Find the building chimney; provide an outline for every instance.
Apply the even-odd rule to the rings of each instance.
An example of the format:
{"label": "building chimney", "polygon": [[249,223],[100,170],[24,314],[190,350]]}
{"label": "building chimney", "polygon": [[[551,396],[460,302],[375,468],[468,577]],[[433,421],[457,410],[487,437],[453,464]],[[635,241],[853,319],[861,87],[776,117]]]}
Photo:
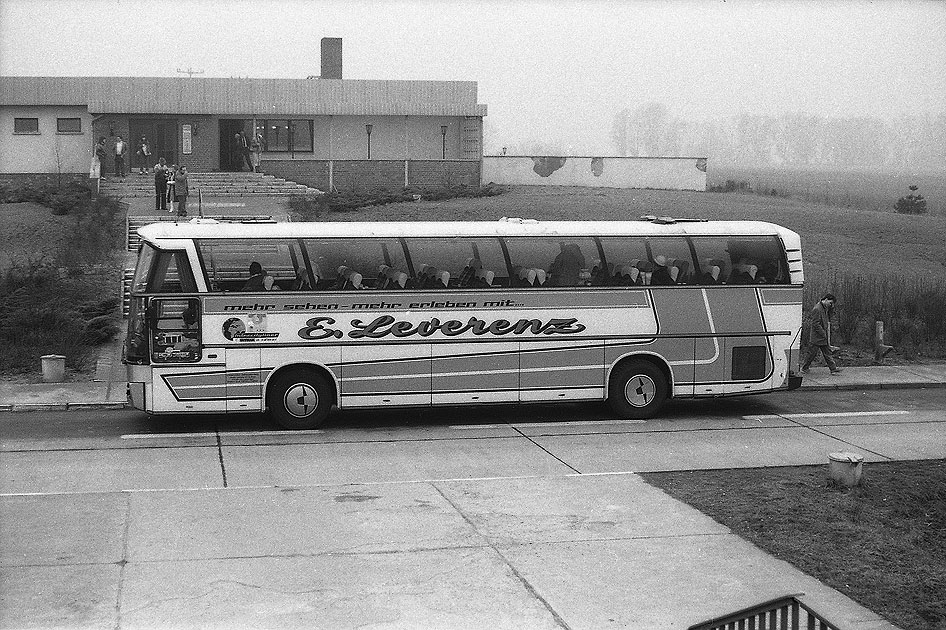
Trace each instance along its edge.
{"label": "building chimney", "polygon": [[342,38],[335,38],[323,37],[321,40],[321,79],[342,79]]}

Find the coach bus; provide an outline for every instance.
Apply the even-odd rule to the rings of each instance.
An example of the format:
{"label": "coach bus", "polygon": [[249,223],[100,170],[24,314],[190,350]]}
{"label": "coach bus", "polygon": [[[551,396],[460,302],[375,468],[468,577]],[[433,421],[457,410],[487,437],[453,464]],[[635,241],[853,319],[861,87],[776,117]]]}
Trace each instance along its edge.
{"label": "coach bus", "polygon": [[798,387],[803,274],[799,235],[785,228],[765,222],[680,220],[644,216],[636,222],[548,222],[506,218],[492,222],[385,222],[245,223],[198,219],[180,223],[162,222],[140,227],[141,247],[130,291],[130,313],[125,348],[129,397],[134,407],[150,414],[267,412],[285,428],[317,428],[333,408],[350,408],[605,400],[620,418],[652,418],[668,398],[697,398],[768,392]]}

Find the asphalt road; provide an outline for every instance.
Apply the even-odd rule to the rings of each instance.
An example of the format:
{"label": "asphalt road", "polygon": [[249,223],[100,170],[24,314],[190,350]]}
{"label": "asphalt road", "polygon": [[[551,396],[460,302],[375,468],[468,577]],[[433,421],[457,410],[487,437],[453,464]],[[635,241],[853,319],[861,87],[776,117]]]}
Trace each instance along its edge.
{"label": "asphalt road", "polygon": [[946,389],[790,393],[670,404],[661,418],[644,422],[614,420],[601,404],[337,412],[321,431],[282,431],[260,416],[150,419],[134,411],[0,413],[0,627],[152,628],[207,627],[676,628],[789,592],[810,592],[839,617],[876,629],[842,598],[780,561],[752,560],[759,552],[721,526],[642,482],[636,471],[823,464],[831,451],[856,451],[872,461],[946,457]]}

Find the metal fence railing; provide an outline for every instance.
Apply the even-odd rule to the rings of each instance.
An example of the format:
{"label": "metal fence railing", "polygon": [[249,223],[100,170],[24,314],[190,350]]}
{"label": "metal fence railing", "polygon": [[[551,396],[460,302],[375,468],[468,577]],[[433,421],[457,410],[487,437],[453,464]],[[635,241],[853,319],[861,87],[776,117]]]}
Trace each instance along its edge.
{"label": "metal fence railing", "polygon": [[802,594],[784,596],[752,606],[736,612],[690,626],[687,630],[839,630],[838,626],[828,621],[798,599]]}

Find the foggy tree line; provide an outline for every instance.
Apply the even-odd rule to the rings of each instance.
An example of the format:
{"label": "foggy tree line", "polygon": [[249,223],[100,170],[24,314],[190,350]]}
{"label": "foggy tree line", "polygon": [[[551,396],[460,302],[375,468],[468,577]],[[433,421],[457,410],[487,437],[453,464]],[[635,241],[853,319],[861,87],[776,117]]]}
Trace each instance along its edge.
{"label": "foggy tree line", "polygon": [[946,163],[946,112],[935,115],[904,116],[891,120],[868,117],[831,117],[798,113],[788,113],[776,116],[742,114],[726,118],[695,122],[676,117],[662,104],[650,102],[633,109],[623,109],[615,115],[610,137],[617,155],[646,157],[667,156],[706,156],[717,162],[750,165],[825,166],[846,168],[857,167],[922,167],[942,169]]}

